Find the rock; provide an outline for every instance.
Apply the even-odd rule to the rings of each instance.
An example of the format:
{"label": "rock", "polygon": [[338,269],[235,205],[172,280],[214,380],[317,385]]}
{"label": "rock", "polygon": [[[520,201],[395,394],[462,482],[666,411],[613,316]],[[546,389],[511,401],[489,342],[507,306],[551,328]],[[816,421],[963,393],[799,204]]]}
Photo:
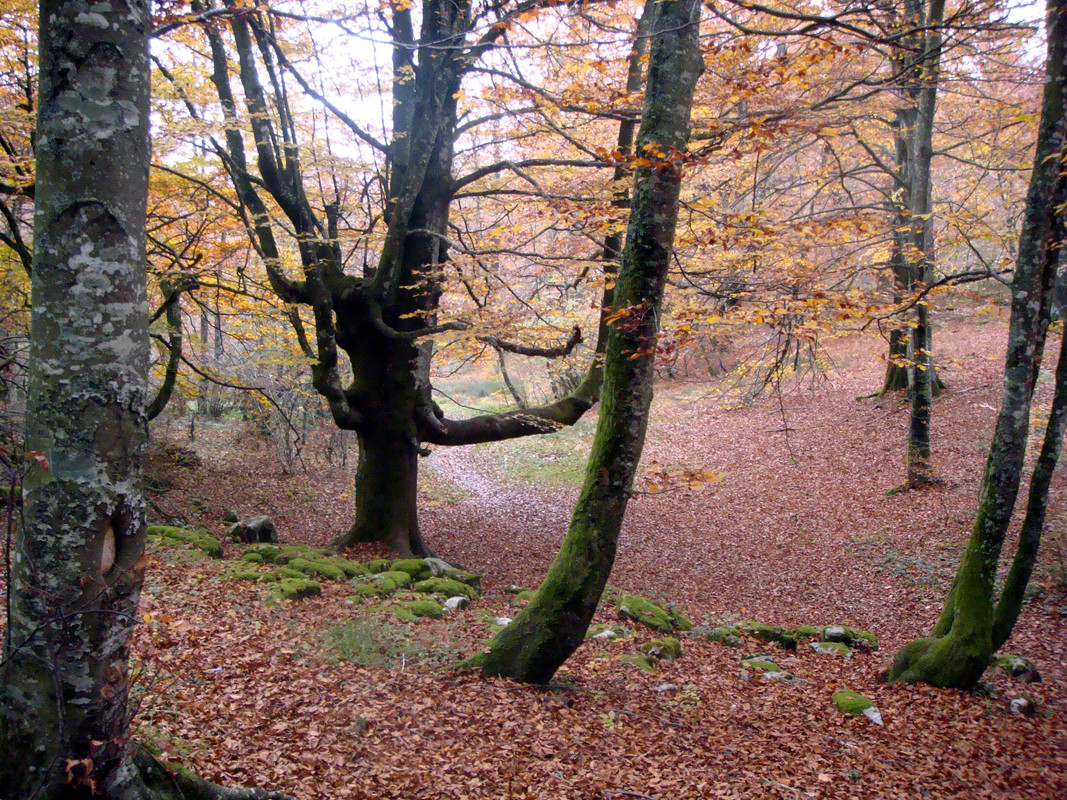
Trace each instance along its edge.
{"label": "rock", "polygon": [[213,536],[206,531],[199,529],[160,525],[148,525],[145,529],[146,538],[164,545],[179,547],[187,545],[203,552],[213,558],[222,558],[224,553],[222,544]]}
{"label": "rock", "polygon": [[863,646],[869,647],[873,650],[878,650],[878,641],[875,635],[863,630],[855,629],[842,625],[829,625],[822,628],[821,637],[824,642],[833,642],[842,643],[850,647]]}
{"label": "rock", "polygon": [[656,658],[660,660],[672,661],[681,655],[682,649],[679,640],[673,637],[666,637],[658,639],[652,640],[641,647],[642,652],[649,656]]}
{"label": "rock", "polygon": [[406,573],[415,581],[421,580],[433,576],[434,574],[426,560],[417,558],[399,559],[392,562],[390,566],[390,571],[401,571]]}
{"label": "rock", "polygon": [[731,647],[742,647],[741,630],[735,627],[722,626],[713,629],[705,635],[707,639],[713,642],[721,643]]}
{"label": "rock", "polygon": [[466,609],[470,604],[470,600],[466,597],[461,595],[449,598],[444,602],[443,606],[445,613],[450,613],[454,611]]}
{"label": "rock", "polygon": [[813,626],[800,626],[793,633],[794,637],[798,640],[814,638],[819,636],[819,629]]}
{"label": "rock", "polygon": [[309,579],[285,578],[274,584],[274,595],[280,599],[293,601],[322,594],[321,585],[317,582]]}
{"label": "rock", "polygon": [[993,666],[1010,676],[1018,678],[1028,684],[1042,681],[1041,676],[1033,662],[1028,657],[1017,655],[994,656]]}
{"label": "rock", "polygon": [[278,536],[273,522],[266,516],[258,516],[233,524],[228,531],[229,538],[233,541],[241,543],[278,543]]}
{"label": "rock", "polygon": [[253,560],[246,557],[252,555],[258,555],[263,563],[276,563],[281,553],[281,547],[271,544],[254,544],[245,548],[243,560]]}
{"label": "rock", "polygon": [[471,600],[476,599],[479,595],[478,591],[472,586],[454,579],[442,577],[435,577],[416,582],[414,588],[417,592],[439,594],[447,597],[464,596]]}
{"label": "rock", "polygon": [[839,712],[855,716],[864,716],[875,724],[882,725],[882,719],[879,711],[872,700],[852,690],[847,689],[832,693],[832,699]]}
{"label": "rock", "polygon": [[750,634],[763,641],[776,644],[786,649],[795,651],[797,647],[797,639],[794,633],[779,626],[751,621],[741,622],[737,627],[741,630]]}
{"label": "rock", "polygon": [[405,602],[402,606],[407,609],[416,617],[426,617],[436,619],[442,617],[443,613],[442,607],[433,600],[425,599],[418,599]]}
{"label": "rock", "polygon": [[620,657],[619,661],[635,666],[643,671],[651,672],[656,670],[655,660],[643,654],[628,654]]}
{"label": "rock", "polygon": [[820,642],[808,642],[813,651],[819,654],[836,655],[841,655],[847,658],[851,656],[852,651],[850,647],[842,642],[826,641]]}
{"label": "rock", "polygon": [[663,683],[656,687],[655,690],[656,692],[663,693],[672,691],[676,691],[678,689],[677,685],[670,683]]}
{"label": "rock", "polygon": [[314,576],[326,578],[335,581],[343,581],[347,577],[344,571],[338,567],[324,560],[314,559],[297,558],[289,561],[287,567],[291,570],[295,570],[307,576]]}
{"label": "rock", "polygon": [[761,653],[746,657],[741,660],[741,665],[743,669],[750,669],[768,672],[780,672],[779,667],[770,656]]}
{"label": "rock", "polygon": [[623,594],[616,603],[616,608],[620,618],[631,619],[663,633],[669,633],[680,630],[687,631],[692,629],[692,623],[673,608],[665,608],[639,595]]}
{"label": "rock", "polygon": [[239,517],[236,511],[232,509],[228,509],[224,514],[222,520],[225,523],[236,523],[239,521]]}
{"label": "rock", "polygon": [[392,563],[386,559],[376,559],[371,561],[370,561],[365,565],[368,572],[372,574],[380,573],[388,570]]}
{"label": "rock", "polygon": [[507,627],[511,622],[512,620],[510,617],[503,616],[499,617],[493,617],[493,624],[498,627],[501,628]]}
{"label": "rock", "polygon": [[1009,710],[1011,714],[1022,716],[1032,716],[1036,710],[1036,705],[1032,699],[1027,697],[1018,697],[1010,700],[1009,705]]}
{"label": "rock", "polygon": [[243,554],[240,560],[249,563],[257,563],[261,564],[264,563],[264,559],[261,554],[254,552],[250,552]]}
{"label": "rock", "polygon": [[761,681],[769,681],[785,683],[791,685],[802,685],[806,683],[804,679],[797,677],[790,673],[782,671],[769,671],[761,673]]}

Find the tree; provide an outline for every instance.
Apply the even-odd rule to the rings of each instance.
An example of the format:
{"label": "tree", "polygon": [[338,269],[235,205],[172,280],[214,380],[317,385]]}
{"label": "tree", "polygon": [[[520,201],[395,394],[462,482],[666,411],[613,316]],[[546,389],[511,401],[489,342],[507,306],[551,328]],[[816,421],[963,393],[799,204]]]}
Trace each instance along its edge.
{"label": "tree", "polygon": [[24,483],[24,520],[17,537],[9,582],[8,615],[0,684],[0,791],[9,799],[102,797],[123,800],[284,798],[280,793],[222,789],[182,771],[174,772],[128,741],[129,644],[143,578],[144,504],[139,487],[141,454],[146,440],[147,308],[145,293],[145,219],[149,156],[149,8],[143,0],[93,6],[44,0],[40,9],[40,96],[37,127],[37,173],[33,260],[31,354],[26,437],[30,467]]}
{"label": "tree", "polygon": [[[390,3],[388,34],[393,40],[392,117],[388,144],[367,131],[300,73],[279,42],[278,28],[287,18],[233,3],[194,2],[210,52],[213,83],[226,128],[209,146],[226,165],[250,236],[279,300],[307,310],[308,320],[293,314],[296,335],[311,366],[312,381],[339,428],[356,431],[359,446],[354,524],[334,545],[342,547],[363,541],[383,541],[400,554],[427,554],[417,517],[418,459],[430,453],[425,445],[454,446],[551,432],[580,418],[596,402],[601,370],[597,361],[574,392],[554,402],[508,414],[485,415],[469,419],[447,419],[433,398],[429,371],[434,335],[467,327],[463,322],[439,322],[444,270],[450,265],[450,207],[457,192],[501,171],[548,164],[608,167],[610,163],[583,158],[545,158],[488,164],[456,177],[453,166],[462,80],[474,64],[487,54],[519,17],[556,4],[531,0],[514,4],[493,4],[474,10],[469,2],[426,0],[419,10],[404,2]],[[375,227],[384,228],[375,254],[366,253],[362,275],[349,268],[341,239],[348,212],[337,180],[330,193],[313,197],[289,86],[294,83],[328,110],[361,146],[373,150],[383,162],[383,210],[359,234],[367,238]],[[565,329],[559,345],[535,350],[541,356],[568,354],[581,339]],[[495,336],[492,345],[509,353],[525,350]],[[191,114],[201,116],[199,106],[186,99]],[[294,271],[285,266],[293,254],[299,265]]]}
{"label": "tree", "polygon": [[536,596],[494,640],[483,663],[484,673],[532,683],[546,683],[582,641],[598,604],[612,568],[617,542],[643,446],[652,395],[659,315],[672,256],[685,151],[688,143],[693,92],[704,67],[699,44],[700,0],[677,0],[654,4],[646,98],[635,150],[638,158],[631,209],[608,335],[600,414],[584,482],[568,531],[560,550]]}
{"label": "tree", "polygon": [[1063,349],[1060,353],[1053,406],[1045,439],[1033,474],[1020,541],[1009,576],[998,599],[995,593],[996,570],[1020,488],[1029,431],[1031,404],[1048,332],[1057,265],[1064,236],[1064,205],[1067,201],[1067,172],[1064,168],[1065,136],[1067,129],[1067,1],[1048,0],[1046,21],[1048,45],[1045,86],[1034,161],[1011,296],[1011,312],[1002,401],[983,477],[979,506],[973,529],[939,619],[930,636],[910,642],[897,653],[886,677],[892,682],[923,682],[943,687],[970,688],[979,680],[995,651],[1006,641],[1021,609],[1024,590],[1032,569],[1043,524],[1051,475],[1062,447],[1067,415],[1067,366]]}

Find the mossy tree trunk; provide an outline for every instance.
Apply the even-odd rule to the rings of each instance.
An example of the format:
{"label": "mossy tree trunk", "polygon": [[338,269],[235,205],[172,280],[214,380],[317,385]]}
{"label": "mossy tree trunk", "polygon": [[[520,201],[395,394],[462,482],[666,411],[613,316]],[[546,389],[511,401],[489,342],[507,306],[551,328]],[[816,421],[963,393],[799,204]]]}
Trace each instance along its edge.
{"label": "mossy tree trunk", "polygon": [[147,436],[146,409],[148,343],[145,259],[146,208],[149,160],[149,8],[146,0],[123,0],[93,5],[45,0],[40,4],[40,83],[36,147],[37,156],[26,446],[30,465],[24,484],[24,512],[8,580],[8,622],[0,671],[0,797],[12,800],[127,800],[284,798],[279,793],[222,789],[189,775],[177,776],[128,742],[129,645],[143,579],[144,503],[140,490],[141,457]]}
{"label": "mossy tree trunk", "polygon": [[695,84],[704,67],[699,48],[700,0],[679,0],[654,5],[646,97],[636,151],[653,165],[637,168],[626,242],[615,292],[614,321],[608,334],[600,415],[584,482],[565,540],[536,596],[494,640],[483,663],[483,672],[530,683],[546,683],[581,643],[598,604],[614,561],[616,546],[643,445],[652,395],[658,318],[674,240],[682,172],[682,156],[688,143],[690,114]]}
{"label": "mossy tree trunk", "polygon": [[995,606],[994,583],[998,562],[1019,492],[1028,438],[1031,403],[1048,327],[1058,251],[1063,239],[1063,207],[1067,199],[1067,181],[1061,167],[1067,121],[1065,117],[1066,0],[1049,0],[1047,8],[1048,48],[1046,79],[1035,157],[1020,240],[1016,270],[1011,287],[1012,299],[1002,401],[985,469],[978,512],[971,535],[940,618],[930,636],[907,644],[896,656],[887,676],[890,681],[923,682],[943,687],[970,688],[979,680],[997,646],[1005,642],[1018,613],[1043,520],[1049,478],[1062,442],[1065,390],[1062,359],[1057,369],[1056,405],[1034,478],[1022,540],[1005,592]]}

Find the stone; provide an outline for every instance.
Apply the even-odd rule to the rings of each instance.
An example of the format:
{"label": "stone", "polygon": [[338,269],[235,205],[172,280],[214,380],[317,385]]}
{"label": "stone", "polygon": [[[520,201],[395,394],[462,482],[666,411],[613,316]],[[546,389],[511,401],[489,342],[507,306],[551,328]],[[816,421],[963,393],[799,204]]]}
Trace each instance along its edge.
{"label": "stone", "polygon": [[1028,657],[1017,655],[994,656],[993,666],[1001,671],[1026,683],[1042,682],[1041,676],[1033,662]]}
{"label": "stone", "polygon": [[229,538],[233,541],[246,544],[255,543],[268,543],[277,544],[279,540],[273,523],[268,516],[257,516],[235,523],[228,531]]}
{"label": "stone", "polygon": [[679,640],[673,637],[665,637],[650,641],[641,647],[642,652],[649,656],[662,660],[671,661],[681,656],[682,650]]}
{"label": "stone", "polygon": [[765,654],[755,654],[741,659],[741,665],[743,669],[750,669],[768,672],[781,672],[778,666],[771,657]]}
{"label": "stone", "polygon": [[1029,697],[1018,697],[1010,700],[1009,705],[1009,710],[1011,714],[1022,716],[1032,716],[1036,710],[1036,705]]}
{"label": "stone", "polygon": [[222,521],[226,523],[236,523],[240,520],[236,510],[230,509],[225,512],[223,516]]}
{"label": "stone", "polygon": [[467,584],[450,578],[440,577],[435,577],[416,582],[414,586],[415,592],[439,594],[447,597],[464,596],[471,600],[478,598],[478,592],[474,587]]}
{"label": "stone", "polygon": [[430,567],[424,559],[416,558],[399,559],[392,562],[390,566],[390,571],[401,571],[406,573],[415,581],[431,577],[434,575]]}
{"label": "stone", "polygon": [[705,636],[709,641],[724,644],[730,647],[740,647],[744,644],[741,636],[741,632],[737,627],[721,626],[711,630]]}
{"label": "stone", "polygon": [[278,598],[292,601],[322,594],[321,583],[308,579],[285,578],[274,584],[274,593]]}
{"label": "stone", "polygon": [[832,698],[837,710],[843,713],[855,716],[864,716],[873,723],[879,725],[883,725],[880,713],[872,700],[852,690],[845,689],[833,693]]}
{"label": "stone", "polygon": [[827,655],[840,655],[847,658],[851,656],[852,651],[850,647],[842,642],[823,641],[821,642],[809,642],[809,645],[815,653]]}
{"label": "stone", "polygon": [[403,604],[403,607],[410,611],[415,617],[424,617],[436,619],[442,617],[443,613],[442,607],[433,600],[425,599],[409,600]]}
{"label": "stone", "polygon": [[309,576],[323,577],[335,581],[343,581],[347,577],[344,571],[338,567],[324,560],[314,559],[297,558],[289,561],[287,567]]}
{"label": "stone", "polygon": [[763,641],[776,644],[786,649],[795,651],[797,647],[797,639],[793,632],[778,626],[752,621],[741,622],[737,627]]}
{"label": "stone", "polygon": [[656,692],[663,693],[674,691],[678,689],[677,685],[670,683],[663,683],[656,687],[655,690]]}
{"label": "stone", "polygon": [[673,608],[665,608],[639,595],[623,594],[616,603],[617,612],[621,618],[634,620],[662,633],[669,633],[680,630],[687,631],[692,629],[692,623]]}
{"label": "stone", "polygon": [[493,624],[498,627],[503,628],[509,625],[512,621],[511,617],[502,616],[500,617],[493,617]]}
{"label": "stone", "polygon": [[776,682],[785,683],[791,685],[802,685],[806,683],[805,680],[785,671],[766,671],[761,674],[761,681],[770,682]]}
{"label": "stone", "polygon": [[460,595],[458,596],[451,597],[444,601],[443,607],[445,612],[449,613],[460,610],[466,609],[470,604],[470,600],[464,596]]}

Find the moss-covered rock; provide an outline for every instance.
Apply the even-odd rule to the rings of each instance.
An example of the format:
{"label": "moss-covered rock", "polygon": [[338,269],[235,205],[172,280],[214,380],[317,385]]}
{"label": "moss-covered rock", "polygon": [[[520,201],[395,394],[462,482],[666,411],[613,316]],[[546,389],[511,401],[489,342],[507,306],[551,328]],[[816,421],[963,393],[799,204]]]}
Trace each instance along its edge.
{"label": "moss-covered rock", "polygon": [[338,567],[324,560],[304,558],[293,558],[286,564],[289,569],[298,571],[308,576],[320,577],[335,581],[342,581],[346,579],[345,572]]}
{"label": "moss-covered rock", "polygon": [[857,716],[862,716],[866,710],[875,706],[874,702],[868,698],[852,690],[847,689],[839,691],[833,693],[832,698],[837,710],[843,713],[849,714]]}
{"label": "moss-covered rock", "polygon": [[418,599],[404,602],[403,607],[407,609],[416,617],[423,617],[437,619],[443,617],[443,610],[440,604],[432,600],[426,599]]}
{"label": "moss-covered rock", "polygon": [[231,580],[236,581],[242,581],[259,582],[266,573],[250,570],[242,570],[238,569],[228,573],[227,577]]}
{"label": "moss-covered rock", "polygon": [[754,670],[766,672],[780,672],[781,670],[771,657],[765,654],[754,654],[741,660],[741,665],[742,669]]}
{"label": "moss-covered rock", "polygon": [[435,577],[416,582],[414,586],[414,590],[428,594],[437,594],[446,597],[464,596],[471,600],[476,599],[479,595],[478,591],[471,585],[450,578],[440,577]]}
{"label": "moss-covered rock", "polygon": [[704,634],[709,641],[724,644],[731,647],[741,647],[743,643],[740,629],[730,626],[721,626],[713,629]]}
{"label": "moss-covered rock", "polygon": [[838,655],[846,657],[851,656],[852,650],[848,645],[841,642],[810,642],[809,644],[813,651],[819,654],[830,655]]}
{"label": "moss-covered rock", "polygon": [[381,597],[389,595],[395,590],[395,585],[388,589],[380,583],[369,582],[365,583],[359,583],[352,586],[349,599],[361,599],[373,597]]}
{"label": "moss-covered rock", "polygon": [[656,668],[656,662],[654,658],[644,654],[629,654],[620,657],[619,660],[623,663],[630,664],[638,668],[643,671],[653,672]]}
{"label": "moss-covered rock", "polygon": [[247,563],[253,563],[260,564],[264,563],[264,558],[261,554],[253,552],[242,554],[240,560]]}
{"label": "moss-covered rock", "polygon": [[737,625],[741,630],[752,635],[765,642],[777,644],[785,649],[795,651],[797,647],[798,640],[794,632],[778,626],[752,621],[746,621]]}
{"label": "moss-covered rock", "polygon": [[299,570],[293,569],[285,565],[281,565],[276,567],[274,571],[279,577],[279,579],[287,578],[298,579],[303,579],[307,578],[307,575]]}
{"label": "moss-covered rock", "polygon": [[397,589],[409,587],[412,583],[411,577],[408,573],[397,570],[390,570],[371,576],[371,579],[377,581],[391,581]]}
{"label": "moss-covered rock", "polygon": [[876,636],[866,631],[839,624],[826,626],[821,629],[821,639],[825,642],[838,642],[852,647],[861,646],[876,650],[878,649],[878,641]]}
{"label": "moss-covered rock", "polygon": [[586,638],[611,639],[618,639],[627,637],[633,635],[634,631],[624,626],[599,623],[589,627],[586,633]]}
{"label": "moss-covered rock", "polygon": [[180,546],[187,545],[199,550],[214,558],[222,558],[224,553],[222,544],[213,536],[206,531],[199,529],[160,525],[148,525],[145,530],[146,536],[152,541],[169,546]]}
{"label": "moss-covered rock", "polygon": [[270,544],[254,544],[245,548],[245,557],[255,554],[260,556],[261,560],[265,563],[275,563],[281,553],[281,549],[278,545]]}
{"label": "moss-covered rock", "polygon": [[1004,654],[1006,655],[995,656],[992,666],[1004,673],[1028,683],[1041,682],[1042,678],[1035,665],[1029,658],[1019,655]]}
{"label": "moss-covered rock", "polygon": [[341,570],[348,579],[370,574],[364,565],[339,556],[326,556],[319,559]]}
{"label": "moss-covered rock", "polygon": [[816,638],[820,636],[819,628],[812,626],[799,626],[793,633],[794,637],[799,641],[805,639]]}
{"label": "moss-covered rock", "polygon": [[404,572],[410,576],[413,582],[433,577],[433,572],[425,559],[416,558],[394,560],[390,565],[389,570]]}
{"label": "moss-covered rock", "polygon": [[692,629],[692,623],[675,609],[661,606],[642,596],[630,594],[622,594],[616,602],[616,609],[620,618],[633,620],[662,633],[671,633],[677,631],[687,631]]}
{"label": "moss-covered rock", "polygon": [[321,584],[311,579],[283,578],[273,585],[273,594],[280,599],[292,601],[322,594]]}
{"label": "moss-covered rock", "polygon": [[369,562],[365,565],[367,570],[371,574],[377,574],[389,570],[392,562],[387,559],[376,559]]}
{"label": "moss-covered rock", "polygon": [[672,661],[681,656],[682,649],[681,644],[677,638],[671,637],[663,637],[651,641],[641,646],[641,651],[648,656],[661,660]]}

